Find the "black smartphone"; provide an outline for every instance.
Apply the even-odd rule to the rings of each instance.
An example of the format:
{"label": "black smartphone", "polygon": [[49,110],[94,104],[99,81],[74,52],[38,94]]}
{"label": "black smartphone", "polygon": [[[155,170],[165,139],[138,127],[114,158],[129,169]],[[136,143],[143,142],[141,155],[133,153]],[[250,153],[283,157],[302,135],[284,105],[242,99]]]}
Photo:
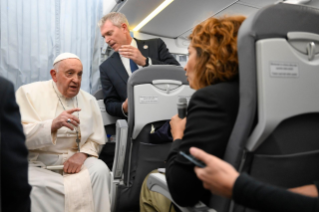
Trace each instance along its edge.
{"label": "black smartphone", "polygon": [[191,155],[189,155],[183,152],[184,151],[179,151],[179,154],[183,156],[185,158],[191,162],[195,165],[201,168],[205,168],[206,166],[206,164],[205,164],[201,161],[197,159]]}

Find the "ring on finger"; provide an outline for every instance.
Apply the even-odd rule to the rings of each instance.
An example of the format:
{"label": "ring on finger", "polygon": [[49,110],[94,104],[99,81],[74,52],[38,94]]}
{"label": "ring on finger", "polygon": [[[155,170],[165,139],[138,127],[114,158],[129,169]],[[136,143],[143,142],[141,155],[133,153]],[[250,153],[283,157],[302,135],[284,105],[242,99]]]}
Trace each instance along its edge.
{"label": "ring on finger", "polygon": [[71,119],[67,119],[67,123],[71,123]]}

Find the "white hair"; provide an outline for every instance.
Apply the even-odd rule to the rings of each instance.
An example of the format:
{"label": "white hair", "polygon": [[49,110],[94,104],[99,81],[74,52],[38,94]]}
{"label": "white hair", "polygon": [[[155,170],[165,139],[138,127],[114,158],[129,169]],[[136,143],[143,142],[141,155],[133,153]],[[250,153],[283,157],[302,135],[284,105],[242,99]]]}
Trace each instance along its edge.
{"label": "white hair", "polygon": [[53,67],[53,68],[56,72],[57,74],[59,70],[59,65],[61,61],[56,63],[55,63]]}
{"label": "white hair", "polygon": [[129,23],[125,15],[121,13],[117,12],[112,12],[105,15],[103,16],[98,23],[98,26],[101,27],[102,27],[107,20],[111,21],[113,25],[118,26],[116,27],[121,27],[121,26],[124,22],[129,28]]}

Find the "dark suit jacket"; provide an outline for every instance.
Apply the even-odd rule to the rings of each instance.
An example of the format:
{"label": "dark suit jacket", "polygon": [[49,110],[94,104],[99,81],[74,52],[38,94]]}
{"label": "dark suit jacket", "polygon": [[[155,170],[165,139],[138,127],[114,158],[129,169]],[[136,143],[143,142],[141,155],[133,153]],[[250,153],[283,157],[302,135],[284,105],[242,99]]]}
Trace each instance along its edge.
{"label": "dark suit jacket", "polygon": [[28,163],[27,158],[28,152],[25,143],[25,138],[21,122],[21,118],[18,105],[16,103],[13,85],[8,81],[0,77],[0,112],[1,156],[1,197],[2,211],[7,212],[23,212],[30,211],[31,201],[29,196],[31,191],[31,187],[28,183]]}
{"label": "dark suit jacket", "polygon": [[239,104],[239,94],[238,79],[231,82],[224,82],[208,86],[197,91],[193,94],[188,107],[187,121],[184,135],[182,140],[175,140],[172,145],[167,161],[166,177],[170,193],[175,202],[182,206],[193,206],[200,200],[206,203],[209,203],[210,191],[204,189],[202,183],[197,177],[194,171],[194,165],[187,160],[182,156],[178,154],[179,150],[189,154],[190,147],[196,147],[201,149],[212,155],[222,158],[224,154],[228,140],[232,131],[237,115]]}
{"label": "dark suit jacket", "polygon": [[[120,53],[114,52],[107,60],[100,65],[100,74],[101,80],[104,96],[104,101],[106,108],[107,112],[111,115],[119,117],[125,118],[122,112],[122,103],[126,100],[127,96],[127,81],[129,77],[125,68],[120,58]],[[139,40],[135,39],[137,43],[138,48],[143,56],[151,58],[153,64],[165,64],[180,65],[175,59],[169,52],[164,42],[160,39],[143,40]],[[148,49],[144,49],[144,45],[148,45]]]}

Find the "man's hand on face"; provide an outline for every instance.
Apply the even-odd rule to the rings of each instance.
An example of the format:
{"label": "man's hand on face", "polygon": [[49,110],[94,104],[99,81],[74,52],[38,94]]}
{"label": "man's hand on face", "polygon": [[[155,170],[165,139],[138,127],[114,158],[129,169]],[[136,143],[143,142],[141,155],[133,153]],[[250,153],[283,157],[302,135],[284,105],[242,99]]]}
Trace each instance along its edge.
{"label": "man's hand on face", "polygon": [[[73,130],[73,126],[78,126],[79,123],[80,125],[80,120],[75,116],[71,114],[77,111],[81,111],[81,109],[79,108],[75,108],[73,109],[67,110],[62,112],[59,116],[52,121],[51,129],[51,133],[55,132],[59,129],[64,126],[70,129],[71,130]],[[70,123],[68,123],[68,119],[70,119]]]}
{"label": "man's hand on face", "polygon": [[138,49],[130,45],[122,45],[120,49],[119,48],[119,53],[124,57],[131,59],[138,65],[141,66],[145,66],[146,64],[146,57],[144,57]]}
{"label": "man's hand on face", "polygon": [[123,109],[123,110],[127,115],[128,111],[128,99],[126,99],[123,103],[122,105]]}
{"label": "man's hand on face", "polygon": [[88,155],[84,153],[79,152],[77,153],[76,153],[72,156],[66,161],[65,161],[63,165],[64,165],[64,169],[63,169],[65,173],[67,173],[71,174],[80,172],[82,166],[85,160],[87,159]]}

